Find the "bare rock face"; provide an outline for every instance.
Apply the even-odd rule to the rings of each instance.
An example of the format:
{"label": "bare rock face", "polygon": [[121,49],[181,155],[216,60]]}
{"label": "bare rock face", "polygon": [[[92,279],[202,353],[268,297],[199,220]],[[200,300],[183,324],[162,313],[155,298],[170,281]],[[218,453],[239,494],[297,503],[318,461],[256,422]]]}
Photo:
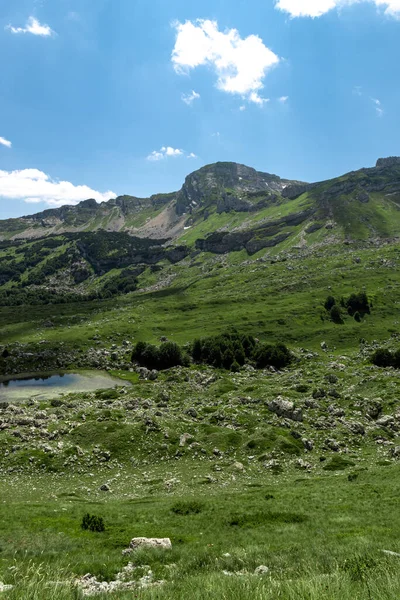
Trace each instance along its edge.
{"label": "bare rock face", "polygon": [[382,158],[378,159],[376,164],[376,168],[383,168],[396,166],[400,166],[400,157],[388,157],[386,158]]}

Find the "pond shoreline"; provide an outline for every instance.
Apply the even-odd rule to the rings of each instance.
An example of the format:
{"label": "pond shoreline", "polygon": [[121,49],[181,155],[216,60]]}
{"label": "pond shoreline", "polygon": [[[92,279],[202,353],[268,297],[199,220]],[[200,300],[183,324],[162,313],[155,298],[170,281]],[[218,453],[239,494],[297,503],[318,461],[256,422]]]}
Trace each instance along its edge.
{"label": "pond shoreline", "polygon": [[31,373],[27,372],[23,373],[19,373],[11,377],[0,377],[0,401],[20,402],[31,398],[50,399],[70,394],[94,392],[101,390],[111,390],[117,388],[129,387],[133,384],[125,380],[114,376],[105,371],[95,370],[56,370],[52,371]]}

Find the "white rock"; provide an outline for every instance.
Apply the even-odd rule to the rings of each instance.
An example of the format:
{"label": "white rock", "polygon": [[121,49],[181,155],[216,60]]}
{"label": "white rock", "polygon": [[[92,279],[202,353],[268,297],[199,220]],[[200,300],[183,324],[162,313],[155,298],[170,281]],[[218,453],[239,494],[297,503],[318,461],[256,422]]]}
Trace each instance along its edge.
{"label": "white rock", "polygon": [[172,544],[170,538],[151,538],[140,537],[136,538],[133,538],[130,543],[130,549],[134,550],[143,547],[147,547],[165,549],[172,549]]}
{"label": "white rock", "polygon": [[254,574],[260,576],[266,575],[269,573],[269,569],[268,567],[264,565],[259,565],[255,570]]}

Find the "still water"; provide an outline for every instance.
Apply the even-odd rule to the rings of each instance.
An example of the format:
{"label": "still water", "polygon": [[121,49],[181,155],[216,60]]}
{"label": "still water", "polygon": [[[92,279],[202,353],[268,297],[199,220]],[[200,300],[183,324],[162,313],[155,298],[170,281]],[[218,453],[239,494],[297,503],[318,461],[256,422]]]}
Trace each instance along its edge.
{"label": "still water", "polygon": [[44,399],[53,398],[65,393],[71,393],[84,392],[112,388],[117,385],[122,386],[131,385],[127,382],[113,377],[104,372],[94,371],[88,371],[78,374],[72,373],[45,375],[38,375],[34,377],[26,378],[17,378],[0,383],[0,401],[5,401],[12,402],[24,400],[35,397]]}

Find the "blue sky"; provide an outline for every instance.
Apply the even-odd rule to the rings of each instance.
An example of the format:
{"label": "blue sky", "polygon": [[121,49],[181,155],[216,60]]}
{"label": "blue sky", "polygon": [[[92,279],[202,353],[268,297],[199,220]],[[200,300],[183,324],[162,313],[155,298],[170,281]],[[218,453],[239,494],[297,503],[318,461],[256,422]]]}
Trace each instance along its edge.
{"label": "blue sky", "polygon": [[309,181],[323,180],[363,166],[372,166],[379,156],[399,155],[400,125],[398,110],[400,103],[400,0],[156,0],[16,0],[0,3],[0,218],[23,215],[93,196],[100,201],[124,193],[140,196],[179,189],[187,173],[219,160],[240,162],[284,177]]}

